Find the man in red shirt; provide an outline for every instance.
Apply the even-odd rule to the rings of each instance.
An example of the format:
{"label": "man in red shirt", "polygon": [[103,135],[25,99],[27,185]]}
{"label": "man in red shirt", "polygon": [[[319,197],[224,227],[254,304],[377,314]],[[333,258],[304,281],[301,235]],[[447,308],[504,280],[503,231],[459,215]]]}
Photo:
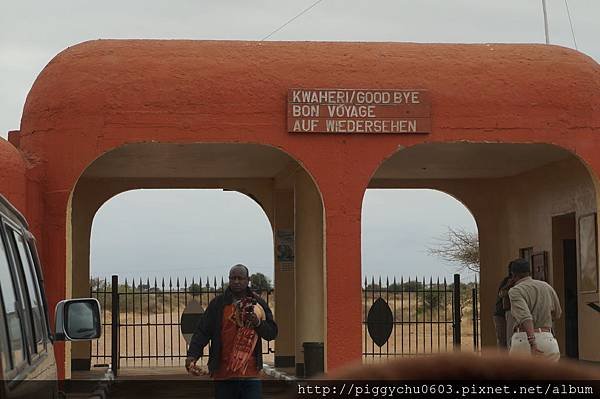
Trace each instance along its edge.
{"label": "man in red shirt", "polygon": [[186,370],[194,374],[196,361],[202,354],[204,347],[210,342],[208,367],[210,375],[215,379],[215,399],[256,399],[261,398],[261,384],[257,374],[262,368],[262,350],[261,339],[271,340],[277,337],[277,327],[267,303],[249,289],[249,272],[246,266],[239,264],[232,267],[229,273],[229,285],[223,294],[216,297],[210,302],[193,335],[189,346],[186,361]]}

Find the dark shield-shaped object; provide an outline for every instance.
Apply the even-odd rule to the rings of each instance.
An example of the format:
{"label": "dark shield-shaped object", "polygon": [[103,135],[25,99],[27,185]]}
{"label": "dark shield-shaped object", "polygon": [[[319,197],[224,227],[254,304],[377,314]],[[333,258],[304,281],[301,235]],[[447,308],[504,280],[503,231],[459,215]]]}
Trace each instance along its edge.
{"label": "dark shield-shaped object", "polygon": [[373,304],[368,312],[367,325],[369,334],[374,343],[381,347],[388,341],[393,329],[393,314],[387,302],[380,297]]}
{"label": "dark shield-shaped object", "polygon": [[180,323],[180,329],[185,341],[189,344],[192,336],[204,311],[204,310],[200,303],[193,299],[186,306],[181,316]]}

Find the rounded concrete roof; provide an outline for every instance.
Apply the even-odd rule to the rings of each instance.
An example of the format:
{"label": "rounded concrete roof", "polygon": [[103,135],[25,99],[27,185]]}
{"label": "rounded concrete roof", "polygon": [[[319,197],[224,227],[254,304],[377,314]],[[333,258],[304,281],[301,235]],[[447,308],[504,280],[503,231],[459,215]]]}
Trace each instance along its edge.
{"label": "rounded concrete roof", "polygon": [[75,45],[58,54],[41,73],[29,93],[24,110],[21,133],[25,136],[33,132],[56,134],[58,124],[61,128],[98,126],[106,122],[107,115],[113,120],[135,113],[177,114],[184,118],[190,115],[207,115],[207,119],[245,115],[248,119],[263,114],[285,114],[287,89],[295,87],[348,88],[417,88],[430,90],[434,121],[449,117],[477,127],[492,114],[496,117],[532,120],[548,117],[548,109],[559,119],[567,117],[579,127],[583,119],[598,118],[597,96],[600,89],[600,66],[587,55],[562,47],[533,44],[425,44],[399,43],[185,41],[173,40],[98,40]]}
{"label": "rounded concrete roof", "polygon": [[6,197],[10,202],[22,212],[24,211],[26,190],[26,162],[21,152],[8,141],[0,137],[0,193]]}
{"label": "rounded concrete roof", "polygon": [[[508,44],[424,44],[400,43],[289,42],[191,41],[168,40],[97,40],[76,45],[58,54],[39,75],[26,100],[19,136],[19,148],[44,163],[46,183],[52,190],[68,190],[94,160],[122,145],[153,142],[182,144],[203,143],[239,143],[271,146],[283,151],[300,163],[322,186],[340,180],[327,172],[332,159],[344,163],[344,173],[352,176],[354,181],[366,184],[381,162],[399,148],[422,143],[467,141],[471,142],[548,143],[579,153],[595,154],[600,126],[600,65],[584,54],[559,46]],[[392,89],[427,90],[431,109],[431,133],[426,135],[401,135],[289,134],[287,126],[287,95],[291,88]]]}

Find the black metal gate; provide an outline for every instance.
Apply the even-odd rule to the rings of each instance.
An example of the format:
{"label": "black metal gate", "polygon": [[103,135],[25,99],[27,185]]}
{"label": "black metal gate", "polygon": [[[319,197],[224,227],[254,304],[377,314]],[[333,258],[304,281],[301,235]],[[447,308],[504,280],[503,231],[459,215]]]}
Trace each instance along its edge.
{"label": "black metal gate", "polygon": [[[115,372],[122,367],[144,367],[183,366],[188,348],[181,330],[182,312],[191,301],[196,301],[204,310],[213,298],[223,292],[225,286],[222,279],[220,284],[214,278],[213,282],[198,280],[163,279],[160,283],[156,280],[151,284],[149,279],[134,281],[125,280],[121,285],[117,276],[112,276],[111,281],[96,279],[92,282],[91,296],[100,301],[102,310],[102,338],[92,343],[91,354],[91,366],[102,366],[110,364]],[[260,293],[274,312],[274,290],[267,290]],[[273,342],[263,341],[263,355],[273,354]],[[208,356],[208,346],[204,351],[204,356],[200,361],[205,363]]]}
{"label": "black metal gate", "polygon": [[[478,351],[480,347],[478,286],[477,282],[461,284],[459,275],[455,275],[453,283],[449,284],[444,280],[404,279],[382,282],[380,277],[377,282],[372,278],[370,283],[365,279],[363,289],[363,358],[368,361],[404,356],[411,356],[458,350],[469,350]],[[115,371],[122,367],[183,366],[187,350],[187,344],[181,332],[181,316],[184,309],[193,299],[204,309],[213,298],[223,292],[223,280],[219,286],[215,279],[208,281],[162,279],[160,283],[156,280],[151,284],[149,279],[130,282],[126,279],[120,286],[118,276],[113,276],[111,281],[94,279],[91,289],[91,296],[99,300],[102,308],[103,333],[100,339],[92,343],[91,354],[91,364],[97,366],[111,364]],[[273,289],[260,293],[275,313]],[[273,354],[273,342],[263,341],[263,355]],[[205,348],[203,361],[208,358],[208,348]]]}
{"label": "black metal gate", "polygon": [[363,358],[367,361],[379,360],[399,356],[412,356],[459,350],[480,351],[478,288],[477,282],[461,284],[459,275],[455,273],[453,282],[449,285],[446,280],[416,279],[385,280],[385,284],[379,279],[372,278],[370,283],[365,279],[363,289]]}

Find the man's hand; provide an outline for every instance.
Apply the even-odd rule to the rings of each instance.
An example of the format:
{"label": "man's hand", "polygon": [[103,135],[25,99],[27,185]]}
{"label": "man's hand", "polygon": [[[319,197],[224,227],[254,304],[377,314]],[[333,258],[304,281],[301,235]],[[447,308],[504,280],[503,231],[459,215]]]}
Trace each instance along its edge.
{"label": "man's hand", "polygon": [[248,319],[250,322],[251,327],[255,328],[259,326],[260,324],[260,320],[256,314],[256,313],[253,312],[248,315]]}
{"label": "man's hand", "polygon": [[196,365],[197,359],[196,359],[192,357],[187,357],[185,361],[185,367],[188,373],[195,376],[198,376],[202,374],[202,372],[198,366]]}
{"label": "man's hand", "polygon": [[532,355],[535,356],[540,356],[544,354],[544,352],[539,349],[536,344],[535,339],[529,341],[531,352]]}
{"label": "man's hand", "polygon": [[185,367],[188,372],[190,372],[191,368],[194,367],[195,367],[196,363],[197,360],[192,357],[187,357],[185,361]]}

